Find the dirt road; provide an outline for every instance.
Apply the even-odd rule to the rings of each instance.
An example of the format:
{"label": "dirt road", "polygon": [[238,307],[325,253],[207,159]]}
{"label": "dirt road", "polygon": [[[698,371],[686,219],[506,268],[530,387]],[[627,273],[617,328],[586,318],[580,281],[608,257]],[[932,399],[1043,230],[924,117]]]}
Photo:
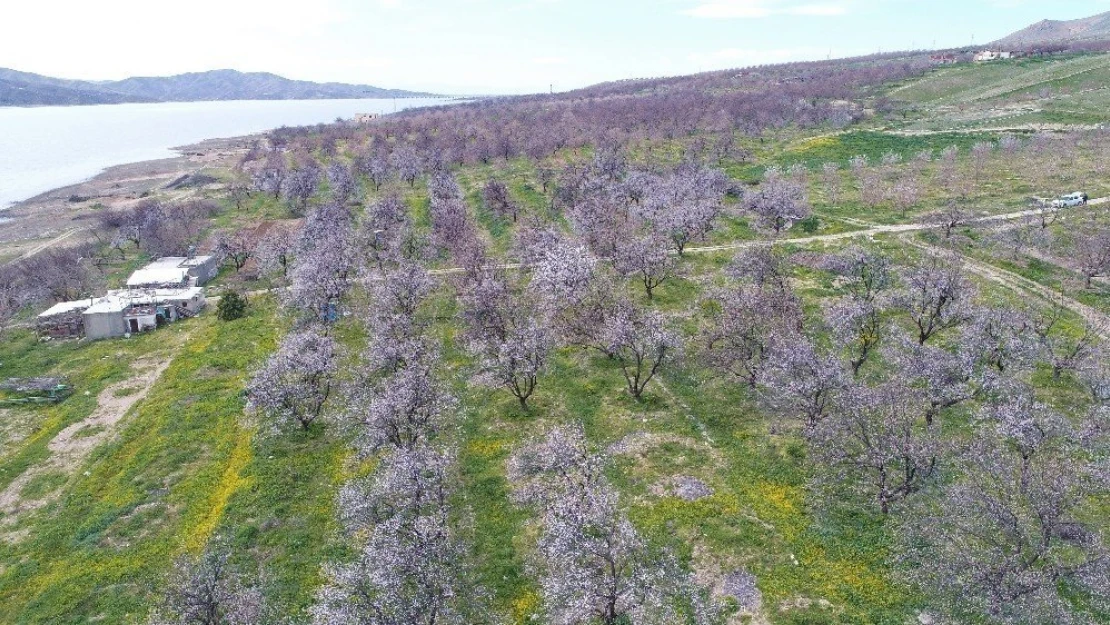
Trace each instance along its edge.
{"label": "dirt road", "polygon": [[[941,228],[939,223],[924,223],[877,225],[861,220],[850,218],[840,218],[840,220],[864,228],[860,230],[840,233],[768,240],[764,239],[740,241],[717,245],[688,247],[684,250],[685,254],[709,253],[742,249],[769,244],[801,244],[836,241],[864,237],[868,238],[884,234],[901,234]],[[965,222],[969,224],[988,224],[1015,220],[1040,214],[1043,209],[1028,209],[1026,210],[971,218]],[[428,271],[430,275],[439,276],[455,275],[465,272],[463,268],[456,267]],[[497,267],[509,270],[525,268],[523,263],[507,263]],[[1091,199],[1088,205],[1098,205],[1110,203],[1110,197]]]}
{"label": "dirt road", "polygon": [[9,262],[14,262],[30,258],[39,253],[68,239],[85,230],[85,228],[70,228],[58,236],[45,242],[39,244]]}
{"label": "dirt road", "polygon": [[1016,293],[1023,295],[1031,295],[1059,304],[1080,316],[1091,325],[1104,340],[1110,340],[1110,317],[1095,309],[1063,294],[1017,274],[988,264],[961,254],[906,237],[900,239],[913,247],[932,253],[937,253],[955,256],[961,260],[965,269],[974,274],[1008,288]]}
{"label": "dirt road", "polygon": [[[871,237],[882,234],[899,234],[941,228],[940,223],[926,223],[875,225],[861,220],[848,218],[842,221],[865,227],[861,230],[832,234],[780,239],[772,241],[762,240],[744,241],[712,246],[691,247],[686,249],[684,253],[706,253],[746,248],[769,243],[784,243],[801,244],[842,240],[861,237]],[[1009,221],[1040,214],[1043,209],[1029,209],[1026,210],[972,218],[967,220],[967,224],[989,224],[993,222]],[[1110,202],[1110,197],[1090,200],[1089,205],[1098,205]]]}

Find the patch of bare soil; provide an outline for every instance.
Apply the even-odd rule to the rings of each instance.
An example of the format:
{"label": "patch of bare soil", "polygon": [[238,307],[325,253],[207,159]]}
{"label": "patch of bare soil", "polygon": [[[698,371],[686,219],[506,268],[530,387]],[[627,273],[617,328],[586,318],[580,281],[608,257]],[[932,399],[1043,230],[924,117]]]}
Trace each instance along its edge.
{"label": "patch of bare soil", "polygon": [[[72,476],[94,449],[115,435],[121,421],[135,405],[144,398],[172,361],[177,345],[168,353],[162,352],[157,359],[138,360],[133,363],[134,376],[102,389],[97,398],[97,406],[89,416],[66,427],[48,443],[49,457],[28,469],[9,484],[0,494],[0,527],[13,525],[22,515],[43,507],[58,497],[60,488],[29,498],[24,493],[25,487],[38,477],[52,473]],[[11,532],[3,537],[10,542],[18,541],[23,535],[18,532]]]}
{"label": "patch of bare soil", "polygon": [[[153,384],[169,365],[167,360],[151,366],[149,362],[136,364],[140,366],[145,365],[134,378],[109,387],[99,394],[97,408],[89,417],[62,430],[48,445],[54,461],[69,469],[78,461],[105,439],[107,435],[132,406],[145,396]],[[133,391],[128,393],[121,391]]]}
{"label": "patch of bare soil", "polygon": [[653,484],[649,489],[652,494],[659,497],[676,497],[688,502],[696,501],[714,495],[714,489],[699,478],[687,475],[679,475],[669,477]]}
{"label": "patch of bare soil", "polygon": [[836,607],[828,600],[821,598],[812,598],[801,596],[797,596],[792,599],[782,601],[778,606],[778,612],[785,613],[794,610],[807,610],[815,607],[824,610],[832,610]]}
{"label": "patch of bare soil", "polygon": [[728,625],[769,625],[769,620],[765,610],[762,593],[759,589],[757,578],[746,570],[744,560],[733,554],[710,553],[705,547],[698,545],[694,547],[692,567],[694,578],[699,584],[709,589],[714,598],[718,600],[731,599],[739,609],[727,619]]}
{"label": "patch of bare soil", "polygon": [[630,434],[611,445],[608,449],[610,454],[634,457],[643,456],[658,447],[669,444],[684,446],[694,450],[698,450],[710,454],[715,460],[720,458],[719,452],[706,443],[692,438],[670,433],[639,431]]}
{"label": "patch of bare soil", "polygon": [[33,430],[33,424],[36,419],[36,415],[33,411],[23,410],[0,409],[0,457],[4,456],[28,436]]}

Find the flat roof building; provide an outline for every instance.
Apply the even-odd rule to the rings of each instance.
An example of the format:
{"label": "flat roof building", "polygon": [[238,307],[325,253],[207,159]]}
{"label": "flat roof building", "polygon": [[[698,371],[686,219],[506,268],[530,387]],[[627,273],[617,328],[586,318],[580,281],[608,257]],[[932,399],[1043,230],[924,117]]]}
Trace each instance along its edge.
{"label": "flat roof building", "polygon": [[214,278],[218,272],[219,264],[216,256],[197,256],[195,257],[167,257],[161,258],[134,272],[127,280],[127,287],[132,288],[173,288],[202,286]]}
{"label": "flat roof building", "polygon": [[193,316],[203,310],[206,305],[203,288],[197,287],[174,289],[155,289],[110,291],[103,297],[60,303],[38,315],[38,327],[40,335],[61,338],[84,336],[90,339],[114,338],[151,330],[162,324]]}

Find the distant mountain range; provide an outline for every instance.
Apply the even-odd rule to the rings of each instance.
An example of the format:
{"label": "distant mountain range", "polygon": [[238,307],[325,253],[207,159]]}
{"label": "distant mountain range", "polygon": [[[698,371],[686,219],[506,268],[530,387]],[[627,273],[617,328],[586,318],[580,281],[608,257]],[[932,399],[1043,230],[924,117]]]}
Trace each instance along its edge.
{"label": "distant mountain range", "polygon": [[232,70],[219,70],[162,77],[135,77],[117,81],[88,81],[61,79],[7,69],[0,68],[0,106],[74,105],[111,104],[130,102],[167,102],[245,100],[340,99],[427,97],[431,94],[361,85],[337,83],[320,83],[292,80],[268,73],[245,73]]}
{"label": "distant mountain range", "polygon": [[995,46],[1018,48],[1035,44],[1060,44],[1087,41],[1110,40],[1110,12],[1100,14],[1085,18],[1067,21],[1051,20],[1044,20],[1009,35],[990,45]]}

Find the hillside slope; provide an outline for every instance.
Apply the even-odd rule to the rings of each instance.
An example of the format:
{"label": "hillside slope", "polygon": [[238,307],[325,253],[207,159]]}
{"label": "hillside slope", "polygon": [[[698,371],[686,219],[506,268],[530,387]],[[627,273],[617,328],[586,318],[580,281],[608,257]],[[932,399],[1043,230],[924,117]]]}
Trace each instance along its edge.
{"label": "hillside slope", "polygon": [[986,129],[1032,130],[1100,125],[1110,121],[1107,113],[1110,94],[1106,87],[1110,78],[1110,54],[1082,54],[1031,58],[982,64],[961,64],[939,68],[924,76],[906,81],[889,91],[890,97],[905,103],[913,110],[900,124],[904,129],[919,131],[976,131]]}
{"label": "hillside slope", "polygon": [[347,99],[372,98],[421,97],[429,94],[370,86],[338,83],[318,83],[288,79],[269,73],[245,73],[232,70],[218,70],[165,77],[133,77],[122,80],[98,82],[60,79],[0,67],[0,106],[111,104],[127,102],[172,102],[238,100]]}
{"label": "hillside slope", "polygon": [[1110,39],[1110,11],[1089,17],[1073,20],[1044,20],[1021,30],[1015,32],[993,43],[992,45],[1006,47],[1020,47],[1031,44],[1062,43],[1089,40],[1099,40]]}
{"label": "hillside slope", "polygon": [[52,85],[36,85],[0,78],[0,106],[27,106],[111,104],[146,101],[132,96]]}
{"label": "hillside slope", "polygon": [[0,68],[0,106],[73,105],[108,104],[149,101],[148,99],[115,92],[88,82],[54,78],[4,68]]}
{"label": "hillside slope", "polygon": [[271,100],[294,99],[319,99],[417,97],[428,94],[363,85],[336,83],[320,83],[292,80],[269,73],[245,73],[232,70],[217,70],[207,72],[189,73],[167,77],[134,77],[119,81],[102,83],[103,88],[134,97],[165,101],[264,99]]}

